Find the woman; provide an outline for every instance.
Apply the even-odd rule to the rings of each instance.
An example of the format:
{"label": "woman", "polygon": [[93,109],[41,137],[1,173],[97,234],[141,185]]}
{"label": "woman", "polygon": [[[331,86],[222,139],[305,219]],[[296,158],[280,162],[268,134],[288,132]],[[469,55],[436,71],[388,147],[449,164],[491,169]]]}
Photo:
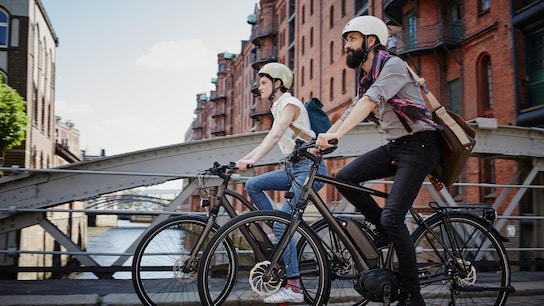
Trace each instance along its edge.
{"label": "woman", "polygon": [[[236,162],[239,169],[243,171],[255,164],[265,156],[277,144],[285,157],[294,149],[296,138],[305,134],[315,138],[315,134],[310,127],[310,122],[307,111],[301,101],[291,95],[288,91],[292,84],[293,78],[293,72],[286,66],[279,63],[268,63],[259,70],[259,92],[264,101],[269,101],[273,104],[271,110],[274,120],[272,127],[262,142],[248,154]],[[287,169],[280,169],[250,178],[246,183],[246,191],[258,209],[263,210],[274,210],[273,205],[265,192],[266,190],[291,191],[295,197],[284,201],[281,210],[290,214],[292,206],[297,202],[301,192],[301,188],[308,173],[312,162],[308,160],[300,160]],[[300,277],[295,242],[291,241],[283,256],[288,280],[287,284],[276,293],[263,299],[265,303],[300,303],[304,301],[303,293],[300,283]],[[319,172],[323,174],[327,173],[326,165],[322,162]],[[274,227],[276,236],[280,237],[284,229]],[[313,187],[318,191],[324,183],[315,183]]]}

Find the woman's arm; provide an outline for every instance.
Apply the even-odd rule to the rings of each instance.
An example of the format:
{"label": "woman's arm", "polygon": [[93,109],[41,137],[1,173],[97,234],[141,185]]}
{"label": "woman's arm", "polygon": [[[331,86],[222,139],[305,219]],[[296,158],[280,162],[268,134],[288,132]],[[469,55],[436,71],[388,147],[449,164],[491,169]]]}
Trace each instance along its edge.
{"label": "woman's arm", "polygon": [[298,107],[292,104],[287,104],[281,112],[280,119],[274,122],[271,129],[262,142],[249,153],[238,161],[236,162],[237,166],[241,171],[245,171],[248,167],[255,164],[271,151],[274,146],[278,143],[282,136],[289,127],[290,124],[295,120],[298,115],[299,111]]}

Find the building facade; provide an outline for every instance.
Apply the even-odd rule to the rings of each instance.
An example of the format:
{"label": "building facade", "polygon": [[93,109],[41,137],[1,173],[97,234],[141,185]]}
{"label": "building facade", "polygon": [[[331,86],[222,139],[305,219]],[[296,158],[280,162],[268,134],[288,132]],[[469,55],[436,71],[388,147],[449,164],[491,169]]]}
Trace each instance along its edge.
{"label": "building facade", "polygon": [[[81,160],[82,156],[79,147],[79,133],[72,122],[65,122],[55,116],[55,79],[56,51],[58,40],[41,0],[0,0],[0,69],[4,82],[16,90],[27,103],[27,114],[29,118],[25,140],[21,145],[5,152],[3,166],[8,167],[16,165],[22,168],[39,169],[56,167]],[[58,251],[60,246],[44,229],[36,225],[19,230],[0,234],[0,243],[6,249],[25,250]],[[86,240],[86,220],[84,214],[80,213],[73,214],[53,212],[49,212],[46,217],[76,242],[84,244]],[[0,266],[29,266],[36,267],[53,266],[66,263],[70,260],[69,256],[47,254],[21,254],[17,256],[0,255]],[[11,279],[42,279],[56,276],[46,272],[36,272],[34,273],[4,273],[0,278]],[[67,203],[58,208],[72,209],[82,208],[82,203]]]}

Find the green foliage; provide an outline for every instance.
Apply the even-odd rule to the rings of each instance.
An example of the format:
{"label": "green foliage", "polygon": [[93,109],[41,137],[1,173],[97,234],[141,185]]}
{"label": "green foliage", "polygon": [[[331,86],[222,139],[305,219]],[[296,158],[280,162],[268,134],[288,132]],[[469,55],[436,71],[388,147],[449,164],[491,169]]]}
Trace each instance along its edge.
{"label": "green foliage", "polygon": [[3,83],[0,78],[0,156],[7,150],[15,146],[20,145],[25,138],[28,119],[26,112],[26,101],[19,95],[17,91],[8,85]]}

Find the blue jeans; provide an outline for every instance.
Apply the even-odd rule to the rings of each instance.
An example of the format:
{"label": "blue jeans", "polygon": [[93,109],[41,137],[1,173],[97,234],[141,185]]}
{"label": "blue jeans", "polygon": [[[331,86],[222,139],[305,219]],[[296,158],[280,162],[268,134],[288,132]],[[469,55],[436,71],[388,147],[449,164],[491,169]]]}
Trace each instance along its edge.
{"label": "blue jeans", "polygon": [[360,156],[347,165],[337,173],[336,178],[341,181],[354,184],[370,180],[390,177],[394,176],[394,180],[384,207],[380,208],[374,199],[367,193],[340,187],[337,188],[342,195],[360,211],[365,215],[366,219],[384,230],[394,245],[399,261],[399,276],[401,284],[401,289],[409,292],[418,291],[420,287],[417,273],[416,256],[412,239],[405,223],[405,216],[419,192],[424,179],[429,172],[436,167],[440,158],[439,144],[437,138],[436,132],[420,132],[413,135],[407,136],[368,152]]}
{"label": "blue jeans", "polygon": [[[253,177],[248,180],[245,185],[249,196],[256,207],[260,210],[275,210],[270,200],[264,192],[269,190],[282,191],[289,191],[293,192],[294,196],[292,200],[285,200],[281,208],[281,211],[289,213],[299,199],[302,187],[312,164],[311,160],[302,160],[293,164],[291,168],[276,170]],[[292,240],[285,251],[283,255],[284,262],[286,266],[286,273],[288,278],[300,276],[295,242]],[[279,239],[285,230],[285,225],[274,223],[274,232]],[[327,168],[322,160],[319,170],[319,174],[327,175]],[[313,187],[316,191],[322,188],[324,184],[323,182],[315,182]],[[294,182],[291,181],[294,177]]]}

